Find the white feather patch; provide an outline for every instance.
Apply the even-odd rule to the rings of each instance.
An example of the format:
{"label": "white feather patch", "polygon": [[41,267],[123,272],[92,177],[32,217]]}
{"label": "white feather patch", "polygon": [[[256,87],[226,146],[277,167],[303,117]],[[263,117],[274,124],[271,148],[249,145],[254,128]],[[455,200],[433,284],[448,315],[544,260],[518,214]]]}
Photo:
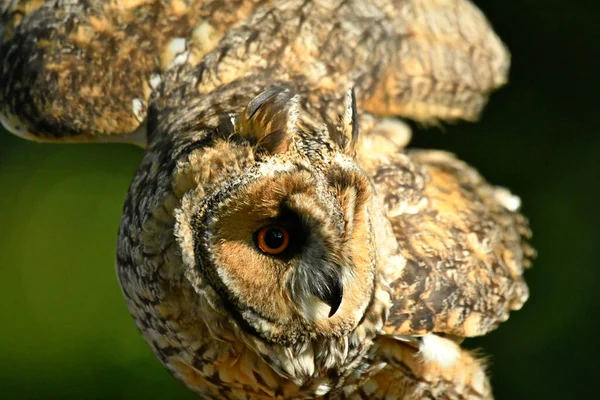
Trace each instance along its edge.
{"label": "white feather patch", "polygon": [[331,390],[331,386],[325,383],[323,383],[319,385],[315,391],[315,394],[318,396],[322,396],[326,394]]}
{"label": "white feather patch", "polygon": [[145,103],[142,99],[138,98],[134,98],[132,101],[132,111],[136,119],[140,122],[144,121],[146,113],[146,107]]}
{"label": "white feather patch", "polygon": [[521,199],[517,196],[511,193],[507,188],[501,187],[496,187],[494,193],[496,200],[504,207],[511,212],[515,212],[519,210],[521,206]]}
{"label": "white feather patch", "polygon": [[173,55],[176,55],[186,50],[186,39],[182,37],[176,37],[178,38],[173,38],[169,43],[167,47],[168,51]]}
{"label": "white feather patch", "polygon": [[168,68],[171,68],[182,65],[186,63],[189,55],[189,51],[185,51],[185,52],[180,53],[176,56],[175,57],[171,63]]}
{"label": "white feather patch", "polygon": [[460,349],[457,344],[449,340],[433,334],[429,334],[422,337],[419,347],[419,354],[426,363],[434,362],[443,367],[451,367],[457,362],[460,357]]}
{"label": "white feather patch", "polygon": [[158,74],[155,73],[151,75],[149,81],[150,87],[154,90],[156,90],[160,84],[162,80],[161,76]]}

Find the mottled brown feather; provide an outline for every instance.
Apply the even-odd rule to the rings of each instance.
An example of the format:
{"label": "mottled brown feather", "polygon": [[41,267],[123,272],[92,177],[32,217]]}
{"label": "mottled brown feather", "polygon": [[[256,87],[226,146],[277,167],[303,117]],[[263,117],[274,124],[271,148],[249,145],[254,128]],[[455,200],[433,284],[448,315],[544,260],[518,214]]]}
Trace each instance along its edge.
{"label": "mottled brown feather", "polygon": [[[268,72],[272,78],[310,89],[324,98],[338,97],[350,87],[355,87],[360,107],[377,115],[399,115],[422,121],[477,118],[490,92],[505,82],[509,63],[509,55],[479,10],[466,0],[435,0],[317,1],[285,0],[275,1],[169,0],[70,1],[47,0],[42,6],[40,1],[16,1],[10,10],[3,5],[6,35],[0,53],[0,97],[2,122],[11,131],[26,138],[45,141],[129,140],[118,136],[135,132],[145,120],[153,90],[159,98],[157,108],[188,102],[220,86],[243,78]],[[157,84],[162,78],[168,82],[163,88]]]}
{"label": "mottled brown feather", "polygon": [[149,98],[161,76],[178,53],[185,50],[185,42],[202,22],[213,28],[213,36],[220,37],[228,27],[242,18],[250,11],[254,3],[250,1],[194,0],[119,0],[111,1],[49,0],[44,2],[17,1],[6,13],[7,32],[0,49],[0,64],[4,72],[0,75],[0,114],[8,129],[26,138],[45,141],[59,140],[72,141],[119,141],[119,138],[102,137],[130,134],[140,127],[146,116]]}
{"label": "mottled brown feather", "polygon": [[394,300],[384,331],[394,335],[421,335],[434,332],[466,337],[485,334],[507,319],[511,310],[518,310],[528,298],[528,289],[522,274],[534,252],[526,241],[530,234],[526,219],[516,211],[508,209],[499,198],[498,189],[490,185],[473,169],[450,154],[439,151],[413,151],[388,155],[363,155],[363,167],[371,174],[398,243],[398,251],[405,261],[398,268],[391,284]]}

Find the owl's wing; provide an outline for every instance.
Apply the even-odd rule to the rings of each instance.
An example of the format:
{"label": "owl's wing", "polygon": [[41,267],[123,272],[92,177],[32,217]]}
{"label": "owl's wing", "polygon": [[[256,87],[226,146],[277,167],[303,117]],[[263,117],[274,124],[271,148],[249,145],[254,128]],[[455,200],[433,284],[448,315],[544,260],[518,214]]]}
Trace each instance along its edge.
{"label": "owl's wing", "polygon": [[[340,99],[351,86],[355,88],[359,108],[378,117],[400,116],[424,122],[457,119],[476,120],[491,92],[506,82],[510,60],[508,52],[481,12],[469,0],[364,0],[342,1],[287,0],[268,2],[258,7],[242,21],[227,32],[219,43],[203,59],[184,62],[185,68],[172,68],[161,87],[159,110],[195,101],[219,87],[266,74],[274,80],[288,82],[300,92],[309,92],[326,100],[314,103],[329,105]],[[320,112],[332,112],[333,119],[340,113],[323,106]]]}
{"label": "owl's wing", "polygon": [[186,50],[186,38],[198,42],[196,52],[206,52],[213,47],[232,24],[245,17],[254,6],[254,2],[241,0],[224,1],[216,0],[120,0],[116,1],[50,0],[1,0],[0,6],[0,120],[9,131],[25,138],[42,141],[139,141],[133,133],[142,130],[150,94],[160,82],[163,73],[178,54]]}
{"label": "owl's wing", "polygon": [[393,20],[397,37],[393,42],[388,59],[376,67],[377,78],[366,88],[368,93],[360,107],[379,116],[400,116],[422,122],[434,122],[438,120],[477,120],[491,92],[507,82],[511,55],[496,34],[482,12],[468,0],[412,0],[408,1],[391,1],[398,11]]}
{"label": "owl's wing", "polygon": [[[3,0],[0,4],[0,68],[0,120],[10,131],[26,138],[43,141],[128,141],[145,120],[150,95],[155,87],[160,87],[158,110],[196,100],[220,86],[254,75],[267,74],[275,80],[286,81],[325,97],[342,97],[349,87],[355,86],[360,107],[378,116],[397,115],[423,121],[442,119],[476,119],[491,92],[506,81],[509,62],[508,53],[480,11],[467,0],[364,0],[329,2],[310,0],[261,1],[257,0],[120,0],[107,2],[99,0]],[[169,83],[159,86],[161,79]]]}
{"label": "owl's wing", "polygon": [[378,336],[370,354],[373,365],[384,365],[381,369],[370,377],[360,388],[355,388],[359,395],[350,398],[362,399],[366,398],[416,400],[428,399],[479,400],[489,400],[493,399],[490,382],[485,373],[485,363],[480,360],[468,351],[461,348],[451,340],[434,335],[429,335],[422,341],[427,345],[416,348],[407,343],[388,336]]}
{"label": "owl's wing", "polygon": [[393,302],[384,329],[386,334],[414,336],[433,332],[462,337],[467,337],[485,334],[507,319],[510,311],[520,309],[528,297],[528,289],[522,275],[535,253],[525,240],[531,235],[527,222],[518,211],[520,200],[506,189],[491,186],[473,169],[445,151],[420,151],[359,154],[361,164],[371,176],[398,245],[399,261],[389,274]]}

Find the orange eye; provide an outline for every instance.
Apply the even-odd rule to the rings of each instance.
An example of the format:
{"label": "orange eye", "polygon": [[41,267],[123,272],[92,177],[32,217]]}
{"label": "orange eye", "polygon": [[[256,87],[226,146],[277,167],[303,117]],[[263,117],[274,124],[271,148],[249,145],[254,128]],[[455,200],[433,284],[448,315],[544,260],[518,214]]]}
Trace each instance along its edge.
{"label": "orange eye", "polygon": [[257,244],[260,250],[265,253],[271,255],[277,255],[285,251],[289,243],[289,233],[285,228],[276,226],[267,226],[259,230],[256,237]]}

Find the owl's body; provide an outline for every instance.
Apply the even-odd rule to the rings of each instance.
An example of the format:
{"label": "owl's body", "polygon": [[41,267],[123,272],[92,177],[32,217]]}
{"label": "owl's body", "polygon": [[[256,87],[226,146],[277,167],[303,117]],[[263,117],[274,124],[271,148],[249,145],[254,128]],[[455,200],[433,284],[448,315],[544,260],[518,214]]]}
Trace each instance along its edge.
{"label": "owl's body", "polygon": [[[15,134],[40,140],[85,141],[142,141],[148,148],[127,195],[120,227],[117,254],[118,274],[129,308],[146,340],[166,367],[196,393],[214,399],[327,398],[367,399],[491,398],[491,390],[481,361],[458,346],[462,338],[485,334],[523,305],[528,293],[521,274],[533,252],[523,240],[530,234],[513,195],[486,183],[474,170],[445,152],[405,150],[410,133],[402,123],[382,117],[398,114],[422,121],[477,117],[490,91],[505,82],[509,56],[478,10],[465,1],[299,1],[225,2],[207,1],[9,2],[1,10],[26,10],[23,20],[5,16],[2,64],[7,73],[0,77],[1,121]],[[117,83],[100,67],[116,68]],[[162,21],[178,22],[177,29]]]}

